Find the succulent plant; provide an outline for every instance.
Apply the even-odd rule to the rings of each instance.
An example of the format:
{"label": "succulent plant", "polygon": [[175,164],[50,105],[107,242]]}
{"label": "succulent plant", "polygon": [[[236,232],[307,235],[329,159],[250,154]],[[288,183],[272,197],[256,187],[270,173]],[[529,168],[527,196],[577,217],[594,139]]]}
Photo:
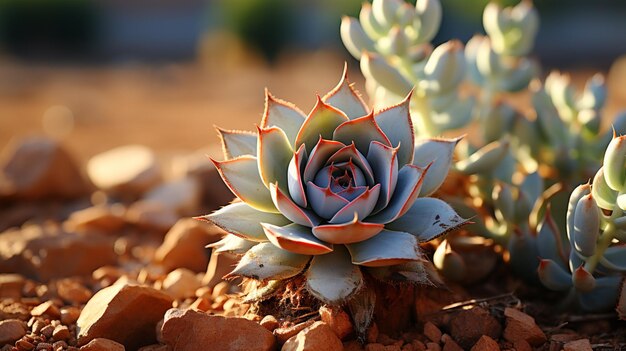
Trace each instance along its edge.
{"label": "succulent plant", "polygon": [[[566,227],[568,244],[561,244],[559,233],[552,229],[545,233],[546,239],[542,241],[539,254],[542,258],[538,273],[542,283],[551,290],[570,291],[568,302],[577,302],[580,308],[587,311],[607,310],[616,305],[626,270],[626,200],[626,136],[619,136],[612,139],[607,148],[602,168],[597,172],[591,184],[580,185],[571,193],[567,210]],[[618,306],[618,311],[623,319],[624,305],[622,296]]]}
{"label": "succulent plant", "polygon": [[411,93],[399,104],[377,111],[370,111],[357,92],[350,84],[345,73],[337,86],[322,98],[318,97],[315,106],[307,116],[293,105],[266,94],[265,113],[256,133],[219,130],[223,144],[225,161],[213,161],[224,181],[240,201],[232,203],[211,214],[202,217],[230,233],[214,246],[217,251],[243,255],[230,275],[250,278],[259,282],[259,288],[251,292],[247,300],[261,299],[282,283],[297,278],[303,279],[305,288],[312,296],[328,304],[341,304],[348,301],[364,288],[366,275],[381,279],[425,284],[429,280],[419,244],[442,235],[466,222],[447,204],[441,200],[427,197],[441,185],[451,164],[453,150],[458,140],[434,139],[415,141],[408,107]]}
{"label": "succulent plant", "polygon": [[470,120],[472,107],[474,102],[472,98],[460,98],[458,88],[465,75],[465,61],[462,44],[455,40],[444,43],[433,49],[429,43],[438,31],[441,19],[441,6],[438,0],[417,0],[415,7],[401,0],[373,0],[372,4],[364,3],[358,19],[346,17],[341,22],[341,37],[347,49],[356,59],[360,60],[361,69],[366,79],[366,87],[376,106],[382,106],[398,102],[413,88],[411,107],[417,133],[422,136],[432,136],[465,126]]}

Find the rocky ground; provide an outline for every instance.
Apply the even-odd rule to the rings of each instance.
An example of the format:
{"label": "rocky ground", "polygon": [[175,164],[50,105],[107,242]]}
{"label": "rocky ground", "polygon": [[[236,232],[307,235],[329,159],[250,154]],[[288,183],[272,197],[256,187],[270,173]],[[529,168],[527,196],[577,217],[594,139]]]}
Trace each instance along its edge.
{"label": "rocky ground", "polygon": [[[3,148],[0,164],[0,351],[59,350],[364,350],[372,351],[454,350],[626,350],[626,326],[616,321],[615,314],[587,315],[553,315],[549,306],[561,297],[530,289],[503,272],[495,272],[490,280],[469,288],[452,284],[447,288],[423,287],[396,291],[415,301],[416,322],[404,330],[395,330],[388,325],[372,325],[360,340],[345,309],[323,306],[317,309],[299,311],[290,316],[283,313],[261,313],[257,306],[242,303],[239,297],[245,286],[239,281],[224,281],[220,278],[230,270],[237,258],[212,252],[204,246],[220,239],[223,234],[218,228],[191,218],[208,212],[232,200],[231,196],[206,158],[207,154],[217,155],[217,148],[163,155],[163,146],[156,146],[168,133],[144,142],[154,147],[131,145],[115,148],[101,146],[130,139],[109,129],[89,134],[102,143],[94,146],[85,141],[65,143],[42,137],[18,138]],[[251,121],[258,121],[263,97],[255,100]],[[179,140],[184,140],[183,128],[197,134],[197,128],[176,125]],[[241,119],[228,127],[243,128]],[[212,134],[205,120],[203,134]]]}

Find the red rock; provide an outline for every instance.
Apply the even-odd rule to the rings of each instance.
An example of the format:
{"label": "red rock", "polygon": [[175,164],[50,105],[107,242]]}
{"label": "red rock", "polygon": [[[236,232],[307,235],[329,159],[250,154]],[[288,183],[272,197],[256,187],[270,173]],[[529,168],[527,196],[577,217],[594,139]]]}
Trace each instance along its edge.
{"label": "red rock", "polygon": [[195,295],[195,291],[203,285],[193,272],[184,268],[179,268],[169,273],[163,281],[162,284],[162,289],[176,299],[181,299],[187,297],[191,297]]}
{"label": "red rock", "polygon": [[439,343],[441,339],[442,335],[442,333],[437,326],[430,322],[426,322],[424,326],[424,330],[423,332],[426,337],[432,341],[436,343]]}
{"label": "red rock", "polygon": [[95,338],[85,345],[80,347],[80,351],[125,351],[125,346],[115,341],[104,338]]}
{"label": "red rock", "polygon": [[476,307],[468,310],[463,310],[451,316],[450,324],[450,333],[454,340],[463,348],[468,349],[472,347],[484,334],[496,340],[501,336],[502,328],[497,319],[484,309],[479,307]]}
{"label": "red rock", "polygon": [[344,342],[343,345],[344,351],[363,351],[364,349],[364,347],[359,341],[355,340],[349,340],[351,341]]}
{"label": "red rock", "polygon": [[279,344],[284,344],[287,340],[296,335],[301,331],[308,327],[312,325],[314,321],[313,320],[309,320],[295,325],[277,328],[273,332],[273,334],[276,338]]}
{"label": "red rock", "polygon": [[259,324],[270,331],[271,331],[275,330],[279,325],[278,321],[275,317],[271,315],[266,315],[268,316],[263,317]]}
{"label": "red rock", "polygon": [[272,333],[255,322],[242,318],[228,318],[220,316],[215,316],[192,310],[169,309],[165,316],[161,331],[162,342],[166,344],[176,351],[193,351],[206,349],[209,344],[213,350],[246,351],[264,351],[274,350],[276,341]]}
{"label": "red rock", "polygon": [[63,325],[59,325],[55,327],[53,332],[52,337],[55,341],[68,340],[71,336],[71,334],[67,326]]}
{"label": "red rock", "polygon": [[546,342],[547,338],[541,329],[536,324],[532,317],[514,308],[506,308],[504,314],[506,318],[506,326],[503,335],[504,338],[509,341],[514,342],[521,339],[527,342],[532,346],[539,346]]}
{"label": "red rock", "polygon": [[124,217],[125,207],[122,205],[115,205],[113,206],[103,205],[86,208],[72,213],[69,218],[65,223],[71,230],[82,232],[92,231],[94,230],[106,233],[115,234],[123,228],[127,224]]}
{"label": "red rock", "polygon": [[589,339],[581,339],[577,340],[568,342],[564,345],[564,351],[592,351],[592,348]]}
{"label": "red rock", "polygon": [[458,345],[453,339],[446,334],[443,336],[447,336],[448,337],[443,340],[445,340],[444,342],[443,351],[463,351],[463,348]]}
{"label": "red rock", "polygon": [[22,276],[18,274],[0,274],[0,299],[7,298],[19,299],[22,295],[22,289],[26,283],[26,279]]}
{"label": "red rock", "polygon": [[365,346],[365,351],[385,351],[385,345],[384,345],[381,343],[370,343]]}
{"label": "red rock", "polygon": [[38,199],[45,198],[74,198],[88,194],[90,186],[82,176],[79,168],[67,151],[56,141],[44,138],[28,138],[23,140],[14,139],[3,152],[0,168],[0,198]]}
{"label": "red rock", "polygon": [[200,150],[196,153],[175,158],[172,161],[172,172],[174,177],[185,178],[195,178],[200,182],[203,199],[204,207],[211,211],[220,207],[226,205],[235,197],[222,180],[219,174],[214,166],[211,162],[207,162],[207,155],[216,158],[222,158],[222,153],[221,148],[217,146],[206,150]]}
{"label": "red rock", "polygon": [[154,343],[156,339],[156,324],[162,319],[163,315],[172,305],[172,298],[166,294],[149,287],[134,285],[115,284],[101,290],[93,296],[84,307],[77,322],[78,332],[78,345],[84,345],[96,338],[106,338],[123,344],[126,348],[135,349],[143,345]]}
{"label": "red rock", "polygon": [[154,345],[150,345],[142,347],[137,351],[173,351],[172,348],[167,345],[157,344],[152,344]]}
{"label": "red rock", "polygon": [[119,194],[125,196],[137,197],[149,189],[158,184],[161,180],[161,171],[156,156],[153,151],[146,147],[141,145],[126,145],[109,150],[94,156],[87,162],[87,173],[92,182],[101,189]]}
{"label": "red rock", "polygon": [[523,339],[519,339],[514,342],[513,345],[516,351],[533,351],[533,349],[531,345],[525,340]]}
{"label": "red rock", "polygon": [[169,208],[176,213],[183,216],[188,215],[193,215],[201,205],[202,191],[200,181],[195,178],[190,177],[186,177],[166,182],[159,185],[144,195],[143,201],[158,203]]}
{"label": "red rock", "polygon": [[155,261],[161,265],[168,271],[178,268],[186,268],[196,272],[201,272],[205,270],[209,262],[205,246],[220,239],[224,232],[215,226],[207,224],[191,218],[183,218],[178,221],[167,233],[162,244],[157,250],[155,254]]}
{"label": "red rock", "polygon": [[430,342],[426,344],[426,350],[429,351],[441,351],[441,348],[439,344],[437,343]]}
{"label": "red rock", "polygon": [[80,315],[81,309],[77,307],[69,306],[68,307],[64,307],[60,309],[60,320],[62,324],[69,325],[75,323]]}
{"label": "red rock", "polygon": [[7,344],[11,344],[23,337],[27,333],[26,327],[22,321],[15,319],[10,319],[6,320],[0,321],[0,345]]}
{"label": "red rock", "polygon": [[84,235],[66,232],[55,226],[44,227],[32,225],[22,229],[8,231],[0,234],[0,272],[17,273],[39,281],[47,281],[51,279],[73,276],[80,276],[89,275],[96,269],[102,266],[116,264],[117,258],[113,246],[113,238],[95,233]]}
{"label": "red rock", "polygon": [[354,331],[352,322],[350,316],[343,310],[339,308],[335,308],[325,305],[320,308],[319,313],[321,317],[321,321],[327,324],[335,333],[339,339],[343,340]]}
{"label": "red rock", "polygon": [[333,330],[325,323],[320,321],[314,323],[286,341],[281,350],[282,351],[336,351],[343,350],[343,345]]}
{"label": "red rock", "polygon": [[125,220],[133,224],[143,230],[148,230],[163,233],[167,232],[181,217],[171,209],[159,203],[143,201],[136,201],[130,206],[126,212]]}
{"label": "red rock", "polygon": [[84,304],[93,296],[92,292],[79,282],[74,279],[69,278],[67,279],[63,279],[56,282],[57,292],[60,298],[67,302],[71,304]]}
{"label": "red rock", "polygon": [[60,313],[59,308],[52,302],[54,301],[47,301],[45,302],[40,304],[35,307],[31,310],[31,315],[36,317],[39,316],[47,316],[52,318],[56,318],[60,317]]}
{"label": "red rock", "polygon": [[495,340],[490,337],[486,335],[483,335],[470,350],[471,351],[500,351],[500,348],[498,344]]}

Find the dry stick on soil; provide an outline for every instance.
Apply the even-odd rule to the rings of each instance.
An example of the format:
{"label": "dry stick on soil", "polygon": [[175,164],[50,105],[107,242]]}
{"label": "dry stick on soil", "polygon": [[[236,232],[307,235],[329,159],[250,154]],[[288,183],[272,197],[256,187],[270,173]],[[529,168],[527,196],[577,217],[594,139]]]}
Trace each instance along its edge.
{"label": "dry stick on soil", "polygon": [[495,301],[502,300],[502,303],[506,303],[508,305],[512,305],[517,306],[521,305],[521,301],[519,298],[515,297],[513,293],[507,293],[503,294],[494,296],[480,299],[472,299],[464,301],[454,303],[443,307],[441,312],[446,312],[455,310],[463,308],[463,307],[477,305],[485,303],[491,303]]}

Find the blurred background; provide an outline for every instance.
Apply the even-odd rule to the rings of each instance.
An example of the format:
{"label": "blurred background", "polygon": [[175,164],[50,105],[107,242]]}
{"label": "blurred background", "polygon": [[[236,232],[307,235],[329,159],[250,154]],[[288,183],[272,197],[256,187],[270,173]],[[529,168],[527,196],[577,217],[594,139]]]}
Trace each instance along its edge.
{"label": "blurred background", "polygon": [[[14,136],[45,135],[62,140],[80,161],[120,144],[142,143],[160,152],[174,152],[198,149],[218,142],[213,125],[231,129],[252,129],[263,113],[263,88],[268,87],[273,94],[308,111],[315,102],[315,93],[325,94],[338,81],[344,61],[349,62],[352,80],[364,91],[358,64],[342,46],[338,32],[341,15],[358,15],[362,0],[48,0],[0,0],[0,149]],[[609,75],[609,103],[606,113],[614,113],[620,106],[626,106],[626,59],[620,58],[626,51],[626,2],[610,0],[574,0],[568,1],[535,1],[542,19],[534,54],[547,71],[552,68],[570,71],[578,85],[597,70]],[[482,32],[481,14],[486,0],[443,0],[444,20],[435,44],[457,37],[465,42],[474,34]],[[500,1],[508,5],[517,1]]]}

